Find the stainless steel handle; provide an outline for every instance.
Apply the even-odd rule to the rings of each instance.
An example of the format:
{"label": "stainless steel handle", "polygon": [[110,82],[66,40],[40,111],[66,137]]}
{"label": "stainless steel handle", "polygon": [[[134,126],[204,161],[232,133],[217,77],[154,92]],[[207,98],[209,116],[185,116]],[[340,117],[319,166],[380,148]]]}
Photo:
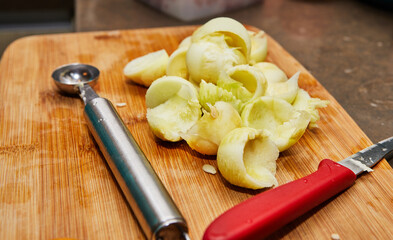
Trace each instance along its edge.
{"label": "stainless steel handle", "polygon": [[131,207],[140,225],[148,239],[187,239],[187,226],[185,221],[169,194],[156,174],[144,154],[110,102],[106,99],[98,97],[86,102],[85,113],[89,128],[104,155],[106,160]]}

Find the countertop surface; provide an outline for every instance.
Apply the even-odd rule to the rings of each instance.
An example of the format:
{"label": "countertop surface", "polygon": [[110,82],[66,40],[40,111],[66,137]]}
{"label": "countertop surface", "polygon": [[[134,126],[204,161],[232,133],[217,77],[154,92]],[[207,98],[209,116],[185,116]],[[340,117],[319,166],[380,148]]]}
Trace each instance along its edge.
{"label": "countertop surface", "polygon": [[[233,18],[244,24],[251,25],[264,30],[276,40],[305,67],[333,95],[371,140],[375,142],[393,135],[393,45],[393,11],[385,7],[371,5],[362,1],[306,1],[284,0],[266,0],[255,4],[219,15]],[[139,1],[127,0],[117,0],[107,1],[103,0],[89,1],[77,0],[76,5],[75,27],[77,32],[160,27],[203,24],[214,16],[192,21],[185,22],[163,13]]]}

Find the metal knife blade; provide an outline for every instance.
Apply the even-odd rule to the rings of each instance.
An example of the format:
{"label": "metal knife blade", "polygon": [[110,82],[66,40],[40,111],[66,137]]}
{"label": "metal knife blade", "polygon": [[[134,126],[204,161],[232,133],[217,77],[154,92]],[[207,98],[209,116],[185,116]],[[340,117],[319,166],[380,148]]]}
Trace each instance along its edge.
{"label": "metal knife blade", "polygon": [[340,164],[350,169],[357,175],[361,174],[365,171],[372,171],[371,168],[383,158],[389,159],[393,158],[393,137],[390,137],[358,152],[349,157],[338,162]]}
{"label": "metal knife blade", "polygon": [[369,147],[339,162],[335,162],[329,159],[325,159],[321,161],[316,172],[302,178],[280,186],[252,197],[230,209],[225,212],[211,223],[206,230],[203,239],[206,240],[216,240],[263,239],[283,226],[325,201],[353,185],[358,175],[365,171],[370,171],[373,166],[383,158],[389,159],[393,157],[393,136]]}

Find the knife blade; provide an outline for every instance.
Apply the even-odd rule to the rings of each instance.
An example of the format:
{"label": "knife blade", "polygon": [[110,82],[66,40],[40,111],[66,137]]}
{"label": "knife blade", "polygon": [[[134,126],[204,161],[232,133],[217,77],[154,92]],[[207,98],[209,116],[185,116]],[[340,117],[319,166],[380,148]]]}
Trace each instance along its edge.
{"label": "knife blade", "polygon": [[389,159],[393,157],[393,136],[360,151],[347,158],[337,162],[327,159],[322,160],[319,165],[317,171],[307,176],[272,189],[254,196],[226,211],[212,222],[205,231],[203,238],[205,240],[263,239],[293,220],[337,194],[343,191],[353,185],[358,175],[366,171],[372,171],[371,167],[378,163],[383,158]]}

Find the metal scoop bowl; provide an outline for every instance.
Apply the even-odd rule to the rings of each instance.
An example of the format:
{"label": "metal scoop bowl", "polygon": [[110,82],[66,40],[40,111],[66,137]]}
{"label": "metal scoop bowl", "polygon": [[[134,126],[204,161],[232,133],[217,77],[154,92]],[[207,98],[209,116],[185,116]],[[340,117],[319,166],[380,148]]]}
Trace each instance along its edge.
{"label": "metal scoop bowl", "polygon": [[78,85],[83,84],[88,84],[92,87],[95,85],[99,77],[100,71],[95,67],[90,65],[78,63],[71,64],[65,65],[58,68],[52,73],[52,77],[57,87],[63,92],[69,94],[75,94],[79,93]]}
{"label": "metal scoop bowl", "polygon": [[85,104],[84,113],[89,128],[122,190],[138,221],[143,231],[148,239],[188,239],[187,228],[187,224],[164,186],[154,171],[146,157],[113,106],[109,100],[98,96],[91,86],[95,84],[99,76],[99,70],[91,65],[76,63],[59,67],[53,72],[52,76],[56,84],[62,92],[69,94],[79,94]]}

